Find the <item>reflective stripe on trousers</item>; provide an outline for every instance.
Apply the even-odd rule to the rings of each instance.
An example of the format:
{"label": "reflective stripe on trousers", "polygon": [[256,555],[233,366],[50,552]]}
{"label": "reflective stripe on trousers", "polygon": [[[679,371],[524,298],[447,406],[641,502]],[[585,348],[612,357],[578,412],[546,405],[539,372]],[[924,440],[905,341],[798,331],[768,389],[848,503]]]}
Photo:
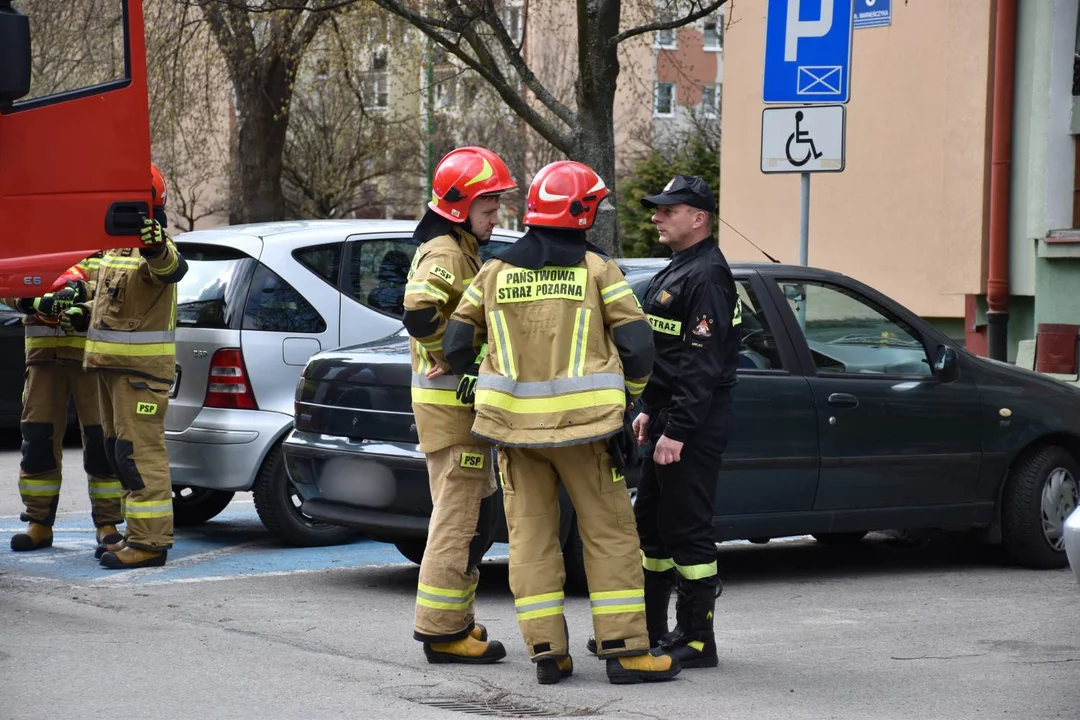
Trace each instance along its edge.
{"label": "reflective stripe on trousers", "polygon": [[645,608],[643,588],[633,590],[621,590],[590,593],[590,600],[593,615],[611,614],[629,612],[644,612]]}
{"label": "reflective stripe on trousers", "polygon": [[107,480],[109,481],[90,481],[89,486],[89,494],[92,499],[100,499],[121,498],[123,494],[123,487],[119,481]]}
{"label": "reflective stripe on trousers", "polygon": [[25,496],[36,497],[53,497],[59,495],[61,487],[61,482],[59,478],[38,479],[20,478],[18,482],[20,493]]}
{"label": "reflective stripe on trousers", "polygon": [[433,609],[456,610],[466,611],[474,600],[477,584],[472,585],[464,590],[458,590],[431,586],[418,583],[416,604]]}
{"label": "reflective stripe on trousers", "polygon": [[544,594],[525,597],[515,600],[515,606],[518,622],[537,618],[563,614],[564,608],[564,591],[559,591]]}

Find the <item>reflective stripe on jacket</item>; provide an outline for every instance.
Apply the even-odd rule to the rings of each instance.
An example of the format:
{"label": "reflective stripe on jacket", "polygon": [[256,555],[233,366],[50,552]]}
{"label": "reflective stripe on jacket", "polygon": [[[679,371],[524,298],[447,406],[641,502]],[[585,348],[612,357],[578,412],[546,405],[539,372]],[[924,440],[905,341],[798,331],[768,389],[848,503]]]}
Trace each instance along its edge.
{"label": "reflective stripe on jacket", "polygon": [[176,284],[186,273],[187,265],[170,239],[159,257],[146,257],[137,249],[126,248],[107,251],[102,258],[86,343],[85,367],[126,371],[171,383],[175,370]]}
{"label": "reflective stripe on jacket", "polygon": [[[66,335],[55,318],[46,318],[36,314],[25,315],[23,321],[25,338],[24,343],[26,365],[44,364],[58,362],[83,363],[86,338],[85,332]],[[81,261],[67,270],[54,285],[52,292],[61,289],[68,280],[76,280],[86,283],[89,298],[93,296],[96,275],[101,260],[95,256]],[[13,307],[17,305],[18,298],[3,299],[3,302]]]}
{"label": "reflective stripe on jacket", "polygon": [[404,300],[405,312],[413,312],[430,308],[436,310],[431,333],[410,339],[412,374],[411,398],[419,440],[419,450],[428,453],[459,444],[475,444],[476,440],[470,433],[473,417],[472,409],[456,399],[456,390],[460,377],[448,373],[429,380],[425,375],[436,366],[448,368],[442,349],[442,340],[449,319],[480,267],[479,244],[475,237],[462,229],[455,227],[452,235],[441,235],[421,244],[416,250],[409,273]]}
{"label": "reflective stripe on jacket", "polygon": [[[646,368],[651,367],[652,349],[647,321],[620,269],[613,261],[589,251],[575,267],[546,266],[538,270],[521,269],[499,259],[488,261],[467,291],[451,322],[473,326],[472,344],[488,343],[477,385],[473,434],[507,446],[549,447],[584,443],[608,437],[621,429],[628,399],[638,397],[648,378],[648,369],[635,377],[626,378],[617,331],[634,323],[641,346],[623,353],[627,362]],[[456,356],[458,338],[463,337],[454,326],[448,336],[447,355]],[[635,357],[647,358],[644,363],[635,363]]]}

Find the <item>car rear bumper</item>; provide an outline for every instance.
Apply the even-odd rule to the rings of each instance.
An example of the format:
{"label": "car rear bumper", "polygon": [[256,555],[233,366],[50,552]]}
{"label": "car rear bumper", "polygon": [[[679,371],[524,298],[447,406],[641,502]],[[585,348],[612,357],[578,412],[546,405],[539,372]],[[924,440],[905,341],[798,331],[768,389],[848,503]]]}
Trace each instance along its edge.
{"label": "car rear bumper", "polygon": [[1064,540],[1066,553],[1073,573],[1077,581],[1080,582],[1080,508],[1076,508],[1067,519],[1064,528]]}
{"label": "car rear bumper", "polygon": [[378,441],[362,441],[293,429],[282,443],[287,470],[295,486],[304,499],[301,511],[321,521],[358,529],[375,539],[392,540],[396,538],[426,536],[432,506],[425,457],[415,444]]}
{"label": "car rear bumper", "polygon": [[191,426],[182,431],[166,431],[165,436],[169,459],[172,484],[178,486],[194,486],[226,491],[249,491],[265,457],[276,440],[292,426],[292,418],[282,413],[263,411],[204,408],[196,417]]}

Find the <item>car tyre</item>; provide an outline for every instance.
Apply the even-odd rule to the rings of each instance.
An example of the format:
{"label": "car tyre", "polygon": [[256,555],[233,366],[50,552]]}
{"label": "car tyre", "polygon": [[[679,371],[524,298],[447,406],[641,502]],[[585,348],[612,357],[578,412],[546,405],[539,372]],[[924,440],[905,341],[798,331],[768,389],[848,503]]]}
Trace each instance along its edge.
{"label": "car tyre", "polygon": [[269,451],[252,488],[255,507],[262,523],[278,539],[295,546],[308,547],[339,545],[350,541],[356,537],[357,531],[351,528],[328,524],[305,515],[300,510],[301,500],[286,471],[280,441]]}
{"label": "car tyre", "polygon": [[854,531],[852,532],[845,532],[823,533],[812,534],[812,537],[820,544],[833,546],[847,546],[859,543],[868,533],[865,531]]}
{"label": "car tyre", "polygon": [[176,527],[189,527],[201,525],[220,514],[230,503],[235,493],[231,491],[219,491],[214,489],[180,485],[172,487],[173,501],[173,522]]}
{"label": "car tyre", "polygon": [[1046,446],[1031,451],[1015,461],[1008,474],[1003,491],[1001,511],[1002,540],[1008,555],[1021,566],[1042,569],[1064,568],[1068,563],[1061,534],[1065,519],[1077,503],[1077,484],[1080,480],[1080,465],[1072,454],[1060,446]]}
{"label": "car tyre", "polygon": [[426,538],[409,538],[396,541],[393,543],[400,553],[406,558],[417,565],[421,565],[426,547]]}

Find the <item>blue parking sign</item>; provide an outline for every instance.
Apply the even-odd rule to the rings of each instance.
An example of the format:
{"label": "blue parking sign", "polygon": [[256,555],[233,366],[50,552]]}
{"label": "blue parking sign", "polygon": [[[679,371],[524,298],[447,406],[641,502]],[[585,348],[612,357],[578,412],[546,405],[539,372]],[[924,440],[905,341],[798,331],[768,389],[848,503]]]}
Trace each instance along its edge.
{"label": "blue parking sign", "polygon": [[768,0],[763,85],[763,101],[767,103],[794,104],[824,104],[847,103],[850,97],[851,54],[854,16],[853,0]]}

